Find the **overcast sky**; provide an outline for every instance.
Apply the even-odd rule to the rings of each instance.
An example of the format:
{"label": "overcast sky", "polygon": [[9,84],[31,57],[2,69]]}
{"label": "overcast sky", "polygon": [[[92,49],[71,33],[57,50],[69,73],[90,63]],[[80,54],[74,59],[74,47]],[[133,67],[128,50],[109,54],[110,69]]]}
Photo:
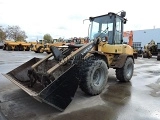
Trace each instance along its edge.
{"label": "overcast sky", "polygon": [[106,14],[109,12],[114,12],[116,13],[122,10],[126,10],[126,17],[128,21],[124,29],[127,30],[151,29],[155,27],[156,28],[160,28],[160,17],[159,13],[160,9],[159,0],[146,0],[148,1],[138,0],[131,1],[129,0],[0,0],[0,26],[7,25],[18,25],[21,29],[25,31],[28,37],[28,40],[32,40],[37,39],[42,39],[40,37],[47,33],[49,33],[54,38],[62,37],[67,38],[76,36],[81,37],[87,36],[88,32],[88,26],[89,22],[85,22],[83,25],[83,20],[89,18],[90,16],[94,16]]}

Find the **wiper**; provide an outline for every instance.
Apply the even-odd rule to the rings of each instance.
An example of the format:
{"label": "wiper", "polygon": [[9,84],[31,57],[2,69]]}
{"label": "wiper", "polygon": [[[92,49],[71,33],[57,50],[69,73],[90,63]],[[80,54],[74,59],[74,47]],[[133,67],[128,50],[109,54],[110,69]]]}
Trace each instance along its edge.
{"label": "wiper", "polygon": [[109,28],[108,26],[108,22],[107,24],[107,28],[101,32],[98,36],[99,38],[101,34],[102,36],[102,33],[105,33],[106,34]]}

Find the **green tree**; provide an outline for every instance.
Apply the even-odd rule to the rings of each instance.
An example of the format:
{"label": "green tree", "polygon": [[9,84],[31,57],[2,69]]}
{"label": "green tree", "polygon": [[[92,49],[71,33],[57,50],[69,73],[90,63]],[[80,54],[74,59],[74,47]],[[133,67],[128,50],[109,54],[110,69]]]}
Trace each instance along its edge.
{"label": "green tree", "polygon": [[8,26],[6,29],[6,35],[8,39],[14,39],[16,41],[25,41],[25,40],[27,37],[25,33],[25,31],[22,31],[19,26]]}
{"label": "green tree", "polygon": [[47,43],[49,43],[53,42],[53,40],[50,34],[45,34],[43,38]]}
{"label": "green tree", "polygon": [[6,35],[5,30],[1,25],[0,28],[0,41],[2,41],[6,39]]}

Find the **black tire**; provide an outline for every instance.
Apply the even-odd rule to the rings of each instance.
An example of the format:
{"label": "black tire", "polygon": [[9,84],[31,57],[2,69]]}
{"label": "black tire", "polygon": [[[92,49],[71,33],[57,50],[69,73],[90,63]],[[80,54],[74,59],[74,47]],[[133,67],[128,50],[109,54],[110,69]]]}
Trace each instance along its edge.
{"label": "black tire", "polygon": [[19,46],[19,51],[24,51],[24,47],[23,46]]}
{"label": "black tire", "polygon": [[12,49],[12,47],[7,45],[6,48],[7,51],[11,51]]}
{"label": "black tire", "polygon": [[42,53],[45,52],[40,50],[44,47],[40,46],[37,50],[38,53]]}
{"label": "black tire", "polygon": [[30,47],[28,47],[24,50],[26,51],[30,51]]}
{"label": "black tire", "polygon": [[157,60],[160,61],[160,54],[157,55]]}
{"label": "black tire", "polygon": [[33,51],[36,53],[38,53],[38,51]]}
{"label": "black tire", "polygon": [[17,46],[16,45],[14,50],[16,51],[19,51],[19,47]]}
{"label": "black tire", "polygon": [[138,54],[138,57],[142,57],[142,54]]}
{"label": "black tire", "polygon": [[80,79],[80,83],[79,85],[82,91],[89,95],[97,95],[101,93],[105,87],[107,83],[108,77],[108,68],[106,62],[102,59],[95,59],[92,57],[90,58],[88,58],[81,67],[80,70],[80,75],[81,75]]}
{"label": "black tire", "polygon": [[4,43],[3,50],[6,50],[6,45]]}
{"label": "black tire", "polygon": [[47,54],[50,54],[52,52],[47,52]]}
{"label": "black tire", "polygon": [[146,53],[144,53],[143,56],[143,58],[148,58],[148,54]]}
{"label": "black tire", "polygon": [[129,82],[133,75],[134,67],[134,63],[132,58],[131,57],[127,58],[127,59],[123,67],[121,68],[117,68],[116,71],[116,77],[119,81],[124,82]]}
{"label": "black tire", "polygon": [[134,55],[134,59],[137,59],[138,58],[138,54],[136,53],[132,54]]}

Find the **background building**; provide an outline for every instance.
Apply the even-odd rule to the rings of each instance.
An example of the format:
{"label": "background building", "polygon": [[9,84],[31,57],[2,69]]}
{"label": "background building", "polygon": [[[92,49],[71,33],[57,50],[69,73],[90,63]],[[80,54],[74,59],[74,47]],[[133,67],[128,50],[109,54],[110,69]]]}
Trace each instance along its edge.
{"label": "background building", "polygon": [[[145,45],[151,41],[152,40],[153,40],[157,43],[160,43],[160,28],[157,28],[153,29],[149,29],[141,30],[137,30],[133,31],[133,42],[134,46],[140,46],[141,43],[141,47],[145,47],[143,46]],[[127,42],[128,42],[128,38],[124,38],[124,41]]]}

